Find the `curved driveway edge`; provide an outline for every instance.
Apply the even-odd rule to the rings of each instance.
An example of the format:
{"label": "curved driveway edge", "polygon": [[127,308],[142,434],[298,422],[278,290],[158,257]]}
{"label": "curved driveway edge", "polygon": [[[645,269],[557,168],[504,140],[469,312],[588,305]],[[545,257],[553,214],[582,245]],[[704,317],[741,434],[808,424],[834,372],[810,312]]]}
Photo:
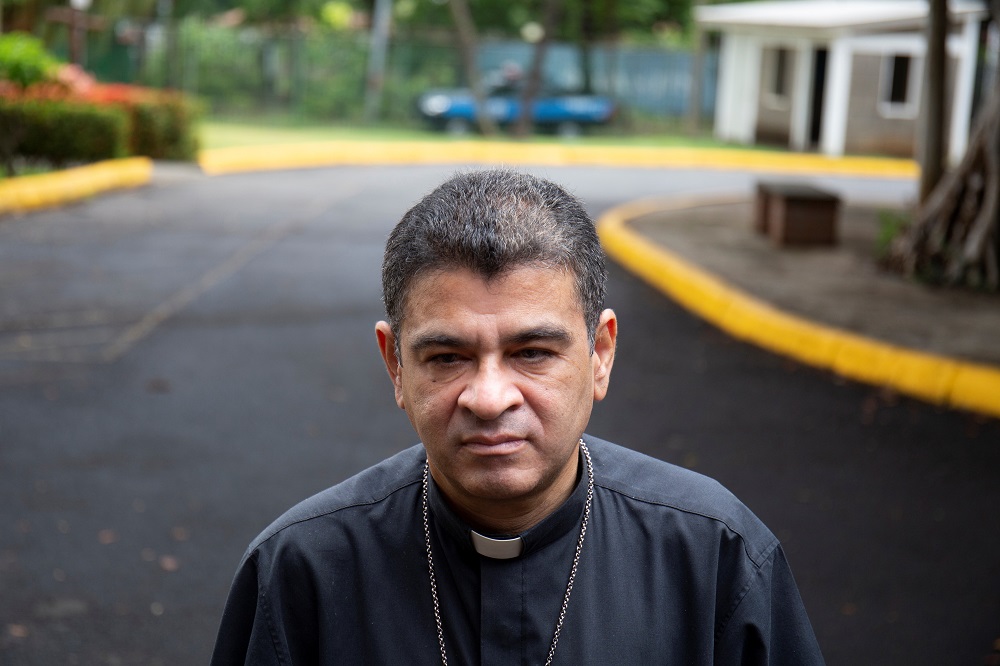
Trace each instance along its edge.
{"label": "curved driveway edge", "polygon": [[630,220],[668,208],[674,210],[704,202],[667,201],[662,199],[632,202],[607,211],[598,221],[598,232],[609,256],[686,308],[734,337],[810,365],[831,371],[848,378],[871,384],[889,386],[905,394],[933,403],[1000,417],[1000,368],[958,360],[897,346],[817,323],[783,311],[729,284],[629,228]]}
{"label": "curved driveway edge", "polygon": [[17,177],[0,182],[0,213],[22,212],[69,203],[115,189],[141,186],[151,181],[153,164],[145,156],[105,161],[51,173]]}
{"label": "curved driveway edge", "polygon": [[[552,166],[562,165],[663,168],[733,169],[760,172],[808,172],[816,174],[873,175],[888,177],[913,178],[919,173],[916,164],[909,160],[867,157],[832,158],[811,154],[797,154],[721,148],[688,148],[521,143],[502,141],[428,141],[390,142],[334,141],[330,142],[224,148],[201,151],[198,162],[204,173],[210,175],[256,171],[348,165],[413,164],[494,164]],[[115,189],[140,186],[151,182],[153,165],[148,158],[137,157],[102,162],[51,173],[13,178],[0,182],[0,214],[26,211],[65,204]]]}

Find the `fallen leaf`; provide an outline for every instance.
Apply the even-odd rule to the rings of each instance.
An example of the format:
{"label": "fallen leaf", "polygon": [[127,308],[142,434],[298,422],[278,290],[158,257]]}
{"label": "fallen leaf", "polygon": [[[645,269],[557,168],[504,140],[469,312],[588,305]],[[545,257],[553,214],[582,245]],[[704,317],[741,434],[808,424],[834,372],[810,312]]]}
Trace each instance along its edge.
{"label": "fallen leaf", "polygon": [[164,555],[159,558],[160,567],[165,571],[170,572],[174,572],[178,570],[180,565],[178,560],[176,557],[169,555]]}
{"label": "fallen leaf", "polygon": [[18,639],[25,638],[29,635],[29,630],[27,626],[22,624],[9,624],[7,628],[9,637]]}

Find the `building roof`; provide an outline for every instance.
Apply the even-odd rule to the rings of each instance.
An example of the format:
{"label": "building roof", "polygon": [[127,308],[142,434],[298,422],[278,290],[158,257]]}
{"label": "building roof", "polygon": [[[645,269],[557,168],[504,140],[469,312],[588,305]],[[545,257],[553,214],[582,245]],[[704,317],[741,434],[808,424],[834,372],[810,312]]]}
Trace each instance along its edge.
{"label": "building roof", "polygon": [[[928,12],[928,0],[773,0],[758,2],[746,2],[697,7],[695,17],[704,29],[739,29],[785,31],[795,29],[818,33],[871,32],[877,30],[919,28],[924,25]],[[954,19],[986,15],[985,3],[980,0],[949,0],[949,14]]]}

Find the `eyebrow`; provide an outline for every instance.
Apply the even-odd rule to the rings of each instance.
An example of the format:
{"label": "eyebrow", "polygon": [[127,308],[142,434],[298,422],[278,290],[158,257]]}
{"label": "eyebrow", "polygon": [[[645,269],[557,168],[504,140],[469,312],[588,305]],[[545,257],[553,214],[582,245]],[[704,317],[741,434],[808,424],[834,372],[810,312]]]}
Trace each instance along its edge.
{"label": "eyebrow", "polygon": [[[526,344],[532,342],[545,341],[565,345],[571,341],[571,335],[565,328],[554,326],[541,326],[520,331],[501,340],[502,346]],[[413,353],[418,353],[432,347],[457,348],[471,346],[471,344],[458,337],[445,333],[432,332],[416,337],[409,346]]]}

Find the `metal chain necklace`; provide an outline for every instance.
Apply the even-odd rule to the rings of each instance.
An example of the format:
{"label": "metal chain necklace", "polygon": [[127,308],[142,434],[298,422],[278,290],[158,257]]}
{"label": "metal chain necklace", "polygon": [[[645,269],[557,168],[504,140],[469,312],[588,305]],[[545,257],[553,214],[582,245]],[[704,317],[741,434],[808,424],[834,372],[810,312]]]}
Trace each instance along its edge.
{"label": "metal chain necklace", "polygon": [[[566,614],[588,525],[594,489],[593,463],[586,445],[581,438],[579,444],[587,465],[588,484],[586,501],[582,518],[580,531],[561,608],[545,664],[545,666],[551,666]],[[435,622],[439,647],[443,666],[447,666],[448,662],[433,559],[430,531],[428,503],[429,465],[425,461],[422,483],[422,509],[426,551]]]}

